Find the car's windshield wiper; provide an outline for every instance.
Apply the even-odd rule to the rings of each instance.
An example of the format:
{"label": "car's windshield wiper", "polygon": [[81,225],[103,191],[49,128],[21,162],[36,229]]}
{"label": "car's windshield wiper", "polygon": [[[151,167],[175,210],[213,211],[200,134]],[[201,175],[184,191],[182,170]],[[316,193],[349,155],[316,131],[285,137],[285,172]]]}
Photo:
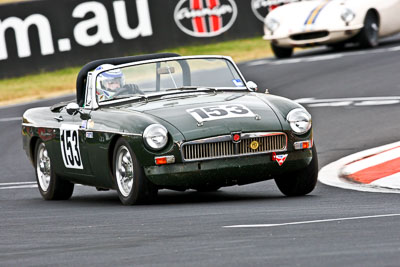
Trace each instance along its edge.
{"label": "car's windshield wiper", "polygon": [[179,90],[183,91],[184,90],[194,90],[203,89],[215,91],[218,89],[210,87],[194,86],[181,86],[183,87],[173,88],[169,88],[164,90],[166,91],[170,91]]}

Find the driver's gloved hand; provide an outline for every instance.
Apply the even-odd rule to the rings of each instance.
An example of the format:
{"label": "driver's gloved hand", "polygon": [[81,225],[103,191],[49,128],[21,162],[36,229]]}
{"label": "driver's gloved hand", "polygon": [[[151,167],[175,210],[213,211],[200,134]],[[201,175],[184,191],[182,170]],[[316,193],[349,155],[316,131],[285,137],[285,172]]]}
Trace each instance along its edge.
{"label": "driver's gloved hand", "polygon": [[134,94],[136,93],[140,93],[139,89],[137,84],[136,84],[130,83],[132,84],[126,84],[122,87],[127,90],[127,92]]}

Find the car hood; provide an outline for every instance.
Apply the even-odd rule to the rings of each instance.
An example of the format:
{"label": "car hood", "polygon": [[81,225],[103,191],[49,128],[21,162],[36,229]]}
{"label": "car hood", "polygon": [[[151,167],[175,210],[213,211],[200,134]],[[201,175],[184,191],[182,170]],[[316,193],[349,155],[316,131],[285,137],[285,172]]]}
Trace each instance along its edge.
{"label": "car hood", "polygon": [[[283,30],[291,34],[300,32],[334,28],[341,25],[341,24],[345,25],[340,16],[344,8],[343,4],[347,2],[343,0],[336,0],[326,1],[322,0],[320,1],[306,1],[291,3],[280,7],[272,11],[267,17],[277,19],[281,25],[278,30]],[[286,17],[290,17],[290,20],[285,20]],[[332,23],[338,23],[339,25],[332,25]]]}
{"label": "car hood", "polygon": [[[233,132],[252,132],[275,131],[282,131],[282,126],[275,112],[266,100],[257,97],[257,94],[248,92],[219,92],[217,93],[196,93],[194,94],[186,93],[178,95],[171,95],[142,104],[137,103],[125,108],[129,110],[142,112],[149,115],[156,117],[174,126],[182,133],[186,140],[194,140],[214,136],[229,134]],[[231,109],[233,104],[233,108],[246,109],[250,110],[249,114],[238,117],[236,116],[221,118],[217,116],[212,117],[213,120],[199,121],[199,117],[194,116],[192,111],[195,109],[214,108]],[[219,114],[219,112],[214,110],[211,114]]]}

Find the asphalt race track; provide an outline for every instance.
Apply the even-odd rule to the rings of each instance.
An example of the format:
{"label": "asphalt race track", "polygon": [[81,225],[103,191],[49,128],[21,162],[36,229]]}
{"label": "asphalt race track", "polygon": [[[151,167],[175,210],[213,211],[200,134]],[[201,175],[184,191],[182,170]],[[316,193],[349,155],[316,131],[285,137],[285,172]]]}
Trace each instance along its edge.
{"label": "asphalt race track", "polygon": [[[400,266],[400,207],[398,194],[367,193],[330,187],[319,183],[315,191],[307,197],[285,198],[272,181],[238,187],[225,188],[215,193],[161,191],[156,204],[127,207],[121,205],[116,192],[97,192],[94,188],[77,186],[71,200],[55,202],[44,201],[33,184],[35,180],[34,171],[22,149],[19,118],[25,109],[58,101],[50,100],[0,109],[0,266],[38,265],[105,266],[115,265],[188,266],[212,266],[216,265],[239,266]],[[339,53],[326,49],[318,49],[299,53],[289,60],[266,59],[241,64],[240,68],[247,78],[258,83],[260,89],[268,88],[271,93],[295,99],[313,98],[324,99],[324,105],[304,104],[313,116],[314,133],[319,155],[320,168],[347,155],[369,148],[400,141],[400,106],[399,102],[381,101],[375,97],[400,96],[400,36],[385,41],[378,49],[360,51],[351,48]],[[228,226],[262,224],[264,227],[223,227]],[[365,100],[353,100],[357,97],[370,97]]]}

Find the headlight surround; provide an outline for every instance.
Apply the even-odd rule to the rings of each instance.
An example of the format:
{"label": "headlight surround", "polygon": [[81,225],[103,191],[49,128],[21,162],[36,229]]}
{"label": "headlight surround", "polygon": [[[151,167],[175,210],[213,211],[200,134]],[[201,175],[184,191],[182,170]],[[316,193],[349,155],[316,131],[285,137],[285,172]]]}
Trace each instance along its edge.
{"label": "headlight surround", "polygon": [[159,124],[150,124],[145,130],[143,134],[143,138],[146,145],[155,150],[159,150],[165,147],[168,141],[168,133],[167,129],[163,126]]}
{"label": "headlight surround", "polygon": [[348,8],[344,8],[341,14],[341,18],[345,23],[349,23],[354,19],[356,15],[355,14],[352,10]]}
{"label": "headlight surround", "polygon": [[295,133],[299,135],[303,134],[307,132],[311,129],[312,123],[311,115],[308,112],[301,108],[297,108],[290,111],[287,116],[287,120],[289,123],[291,128]]}
{"label": "headlight surround", "polygon": [[273,18],[268,18],[265,23],[266,27],[269,31],[274,32],[278,29],[280,25],[279,21]]}

